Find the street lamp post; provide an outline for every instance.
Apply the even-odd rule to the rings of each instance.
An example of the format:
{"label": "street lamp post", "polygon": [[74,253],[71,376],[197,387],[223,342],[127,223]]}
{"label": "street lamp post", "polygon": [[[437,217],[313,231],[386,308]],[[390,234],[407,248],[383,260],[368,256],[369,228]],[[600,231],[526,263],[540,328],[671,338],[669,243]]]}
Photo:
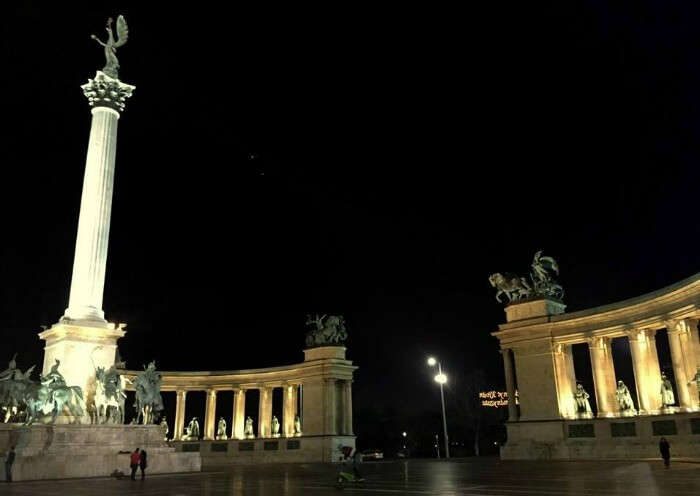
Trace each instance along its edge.
{"label": "street lamp post", "polygon": [[439,383],[440,387],[441,401],[442,410],[443,426],[444,435],[445,453],[445,459],[450,457],[449,447],[449,443],[447,427],[445,410],[444,393],[443,385],[447,382],[447,377],[442,371],[441,364],[435,358],[431,357],[428,360],[428,365],[432,367],[437,364],[438,368],[438,375],[435,376],[435,381]]}

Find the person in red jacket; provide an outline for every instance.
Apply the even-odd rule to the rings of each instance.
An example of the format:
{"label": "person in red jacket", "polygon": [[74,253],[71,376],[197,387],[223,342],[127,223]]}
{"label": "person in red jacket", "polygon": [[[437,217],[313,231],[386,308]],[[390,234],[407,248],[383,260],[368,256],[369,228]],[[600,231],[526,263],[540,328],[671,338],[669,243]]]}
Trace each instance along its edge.
{"label": "person in red jacket", "polygon": [[135,475],[137,470],[139,466],[141,456],[140,455],[140,450],[141,449],[137,448],[135,450],[130,456],[131,479],[135,481]]}

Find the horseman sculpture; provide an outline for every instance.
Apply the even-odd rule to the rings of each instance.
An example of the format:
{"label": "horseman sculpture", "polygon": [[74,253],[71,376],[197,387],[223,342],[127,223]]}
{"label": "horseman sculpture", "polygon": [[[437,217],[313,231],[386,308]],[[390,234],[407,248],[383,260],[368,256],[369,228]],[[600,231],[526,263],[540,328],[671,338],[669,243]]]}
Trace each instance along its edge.
{"label": "horseman sculpture", "polygon": [[95,423],[105,423],[111,421],[117,423],[124,423],[125,411],[124,405],[126,396],[125,392],[126,384],[130,382],[127,378],[121,375],[113,365],[108,370],[103,367],[95,367],[95,382],[96,386],[95,391],[94,404],[96,417]]}
{"label": "horseman sculpture", "polygon": [[136,401],[134,405],[137,411],[136,422],[146,424],[156,423],[159,419],[160,415],[164,408],[162,398],[160,393],[161,381],[161,375],[155,371],[155,361],[152,361],[139,376],[137,376],[134,382],[134,387],[136,395]]}
{"label": "horseman sculpture", "polygon": [[27,409],[27,416],[26,425],[30,425],[43,417],[51,415],[50,423],[54,423],[58,415],[67,408],[75,424],[80,422],[86,410],[82,389],[78,386],[67,386],[64,378],[58,370],[60,362],[57,358],[54,365],[46,376],[40,376],[40,383],[35,383],[26,379],[24,394],[24,399]]}
{"label": "horseman sculpture", "polygon": [[491,285],[498,290],[496,296],[497,301],[501,302],[500,295],[505,294],[509,303],[526,298],[553,298],[561,301],[564,295],[564,291],[561,285],[555,280],[554,276],[559,274],[559,269],[555,260],[551,257],[542,255],[541,249],[535,254],[531,266],[530,283],[523,277],[511,274],[503,275],[499,273],[492,274],[489,278]]}
{"label": "horseman sculpture", "polygon": [[306,325],[314,327],[307,333],[306,340],[307,347],[332,345],[344,342],[347,338],[347,333],[343,316],[329,316],[316,314],[313,316],[307,315]]}

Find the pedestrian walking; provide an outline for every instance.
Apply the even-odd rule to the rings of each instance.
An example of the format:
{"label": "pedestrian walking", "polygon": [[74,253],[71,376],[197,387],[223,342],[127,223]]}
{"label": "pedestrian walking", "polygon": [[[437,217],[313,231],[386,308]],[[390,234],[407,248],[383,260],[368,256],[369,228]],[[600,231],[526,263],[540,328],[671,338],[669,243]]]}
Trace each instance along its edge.
{"label": "pedestrian walking", "polygon": [[359,469],[359,468],[363,461],[363,456],[361,452],[354,447],[352,454],[353,464],[353,471],[357,481],[361,482],[365,480],[364,479]]}
{"label": "pedestrian walking", "polygon": [[141,472],[141,480],[145,480],[145,471],[147,467],[147,452],[144,450],[142,450],[140,456],[139,464]]}
{"label": "pedestrian walking", "polygon": [[665,468],[670,468],[670,446],[668,442],[665,437],[661,437],[659,444],[660,453],[664,461]]}
{"label": "pedestrian walking", "polygon": [[12,445],[6,455],[5,464],[6,482],[12,482],[12,466],[15,460],[15,447]]}
{"label": "pedestrian walking", "polygon": [[140,449],[137,447],[130,457],[131,479],[135,481],[135,475],[140,463]]}

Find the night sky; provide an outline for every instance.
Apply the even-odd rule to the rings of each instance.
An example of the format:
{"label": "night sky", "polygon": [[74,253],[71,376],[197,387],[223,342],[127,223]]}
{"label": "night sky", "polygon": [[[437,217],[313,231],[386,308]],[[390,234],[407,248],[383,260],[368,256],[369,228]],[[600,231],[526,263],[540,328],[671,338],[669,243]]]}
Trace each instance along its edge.
{"label": "night sky", "polygon": [[[302,361],[306,313],[345,314],[349,329],[348,357],[356,363],[355,410],[389,407],[408,414],[439,410],[438,393],[424,361],[428,353],[439,356],[449,376],[483,370],[493,387],[503,388],[502,362],[492,332],[506,318],[487,279],[492,272],[527,272],[534,252],[541,249],[558,260],[568,309],[573,311],[647,293],[696,273],[700,267],[697,197],[700,120],[700,8],[692,2],[637,2],[621,7],[605,1],[473,5],[453,11],[429,7],[300,6],[222,9],[218,4],[119,6],[40,6],[38,2],[14,2],[0,18],[3,68],[2,217],[4,235],[0,244],[0,367],[18,350],[20,368],[43,361],[43,344],[35,334],[58,320],[67,305],[90,120],[89,106],[79,87],[105,64],[102,50],[89,35],[103,36],[106,17],[124,14],[131,30],[128,44],[119,49],[120,79],[137,87],[120,120],[104,310],[109,321],[129,323],[119,348],[131,369],[153,360],[164,370],[203,370],[256,368]],[[462,394],[453,381],[447,395]]]}

